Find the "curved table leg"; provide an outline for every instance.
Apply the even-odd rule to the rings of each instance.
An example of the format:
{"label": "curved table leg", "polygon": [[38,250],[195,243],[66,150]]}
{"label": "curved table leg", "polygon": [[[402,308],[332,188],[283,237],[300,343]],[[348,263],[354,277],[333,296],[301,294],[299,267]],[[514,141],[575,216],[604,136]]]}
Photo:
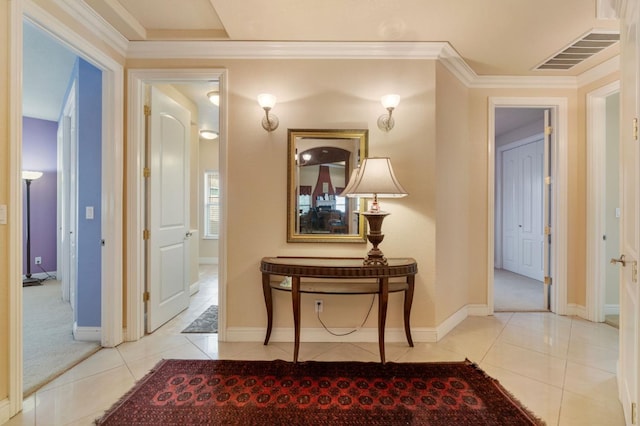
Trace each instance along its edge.
{"label": "curved table leg", "polygon": [[262,280],[263,290],[267,314],[267,320],[268,320],[265,340],[263,345],[267,345],[269,341],[272,329],[273,315],[273,306],[271,289],[270,284],[270,275],[267,273],[262,273]]}
{"label": "curved table leg", "polygon": [[384,365],[385,361],[385,352],[384,339],[386,319],[387,308],[388,300],[388,278],[379,278],[379,301],[378,324],[379,346],[381,361]]}
{"label": "curved table leg", "polygon": [[410,347],[414,347],[410,327],[410,316],[414,292],[415,276],[410,274],[407,278],[408,289],[405,293],[404,304],[404,324],[406,337]]}
{"label": "curved table leg", "polygon": [[292,302],[293,306],[294,326],[295,333],[294,340],[294,355],[293,359],[294,363],[297,362],[298,358],[300,339],[300,302],[301,296],[299,291],[300,285],[300,276],[292,276]]}

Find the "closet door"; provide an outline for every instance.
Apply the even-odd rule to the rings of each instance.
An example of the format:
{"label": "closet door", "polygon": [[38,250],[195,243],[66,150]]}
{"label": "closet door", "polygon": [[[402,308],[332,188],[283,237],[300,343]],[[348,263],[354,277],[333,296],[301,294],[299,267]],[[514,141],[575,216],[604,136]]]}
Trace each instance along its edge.
{"label": "closet door", "polygon": [[543,281],[543,166],[544,149],[543,140],[504,150],[502,159],[503,175],[502,189],[503,205],[503,268],[510,271],[538,280]]}

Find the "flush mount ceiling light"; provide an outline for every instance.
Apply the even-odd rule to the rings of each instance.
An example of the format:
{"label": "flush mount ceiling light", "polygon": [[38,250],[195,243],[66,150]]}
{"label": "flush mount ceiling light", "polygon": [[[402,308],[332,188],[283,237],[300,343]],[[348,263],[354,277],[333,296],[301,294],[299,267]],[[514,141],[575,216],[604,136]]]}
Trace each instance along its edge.
{"label": "flush mount ceiling light", "polygon": [[212,130],[203,129],[199,131],[200,137],[201,137],[208,140],[212,140],[218,138],[218,133]]}
{"label": "flush mount ceiling light", "polygon": [[220,98],[219,90],[214,90],[207,93],[207,96],[211,103],[212,103],[217,106],[219,106]]}

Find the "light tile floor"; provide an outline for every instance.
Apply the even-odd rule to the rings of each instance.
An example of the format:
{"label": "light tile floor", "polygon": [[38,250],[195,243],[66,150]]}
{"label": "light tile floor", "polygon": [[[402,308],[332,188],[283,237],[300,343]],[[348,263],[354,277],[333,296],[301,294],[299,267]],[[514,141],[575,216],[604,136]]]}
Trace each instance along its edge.
{"label": "light tile floor", "polygon": [[[550,425],[624,425],[624,419],[618,397],[615,372],[618,355],[618,330],[604,324],[591,323],[581,319],[540,312],[536,313],[500,313],[487,317],[469,317],[437,343],[417,343],[413,349],[401,343],[387,343],[387,360],[400,362],[446,361],[470,359],[503,384],[511,393]],[[193,296],[189,309],[152,334],[136,342],[123,343],[116,348],[103,349],[24,400],[24,411],[9,421],[7,425],[89,425],[124,394],[162,358],[267,360],[274,359],[292,360],[292,343],[273,343],[266,346],[259,342],[219,343],[215,334],[180,334],[181,330],[217,299],[217,286],[209,268],[202,274],[203,284],[200,292]],[[300,360],[341,361],[351,360],[378,361],[377,343],[301,343]]]}

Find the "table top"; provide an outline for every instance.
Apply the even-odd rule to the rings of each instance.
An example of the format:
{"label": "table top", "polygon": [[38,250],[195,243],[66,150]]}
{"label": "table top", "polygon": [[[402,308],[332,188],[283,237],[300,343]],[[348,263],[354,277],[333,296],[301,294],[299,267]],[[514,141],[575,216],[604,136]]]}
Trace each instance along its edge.
{"label": "table top", "polygon": [[264,273],[289,276],[336,278],[346,278],[351,277],[355,278],[370,277],[389,277],[413,275],[417,274],[417,262],[412,258],[387,258],[388,265],[363,265],[363,258],[325,257],[264,257],[261,262],[260,270]]}

